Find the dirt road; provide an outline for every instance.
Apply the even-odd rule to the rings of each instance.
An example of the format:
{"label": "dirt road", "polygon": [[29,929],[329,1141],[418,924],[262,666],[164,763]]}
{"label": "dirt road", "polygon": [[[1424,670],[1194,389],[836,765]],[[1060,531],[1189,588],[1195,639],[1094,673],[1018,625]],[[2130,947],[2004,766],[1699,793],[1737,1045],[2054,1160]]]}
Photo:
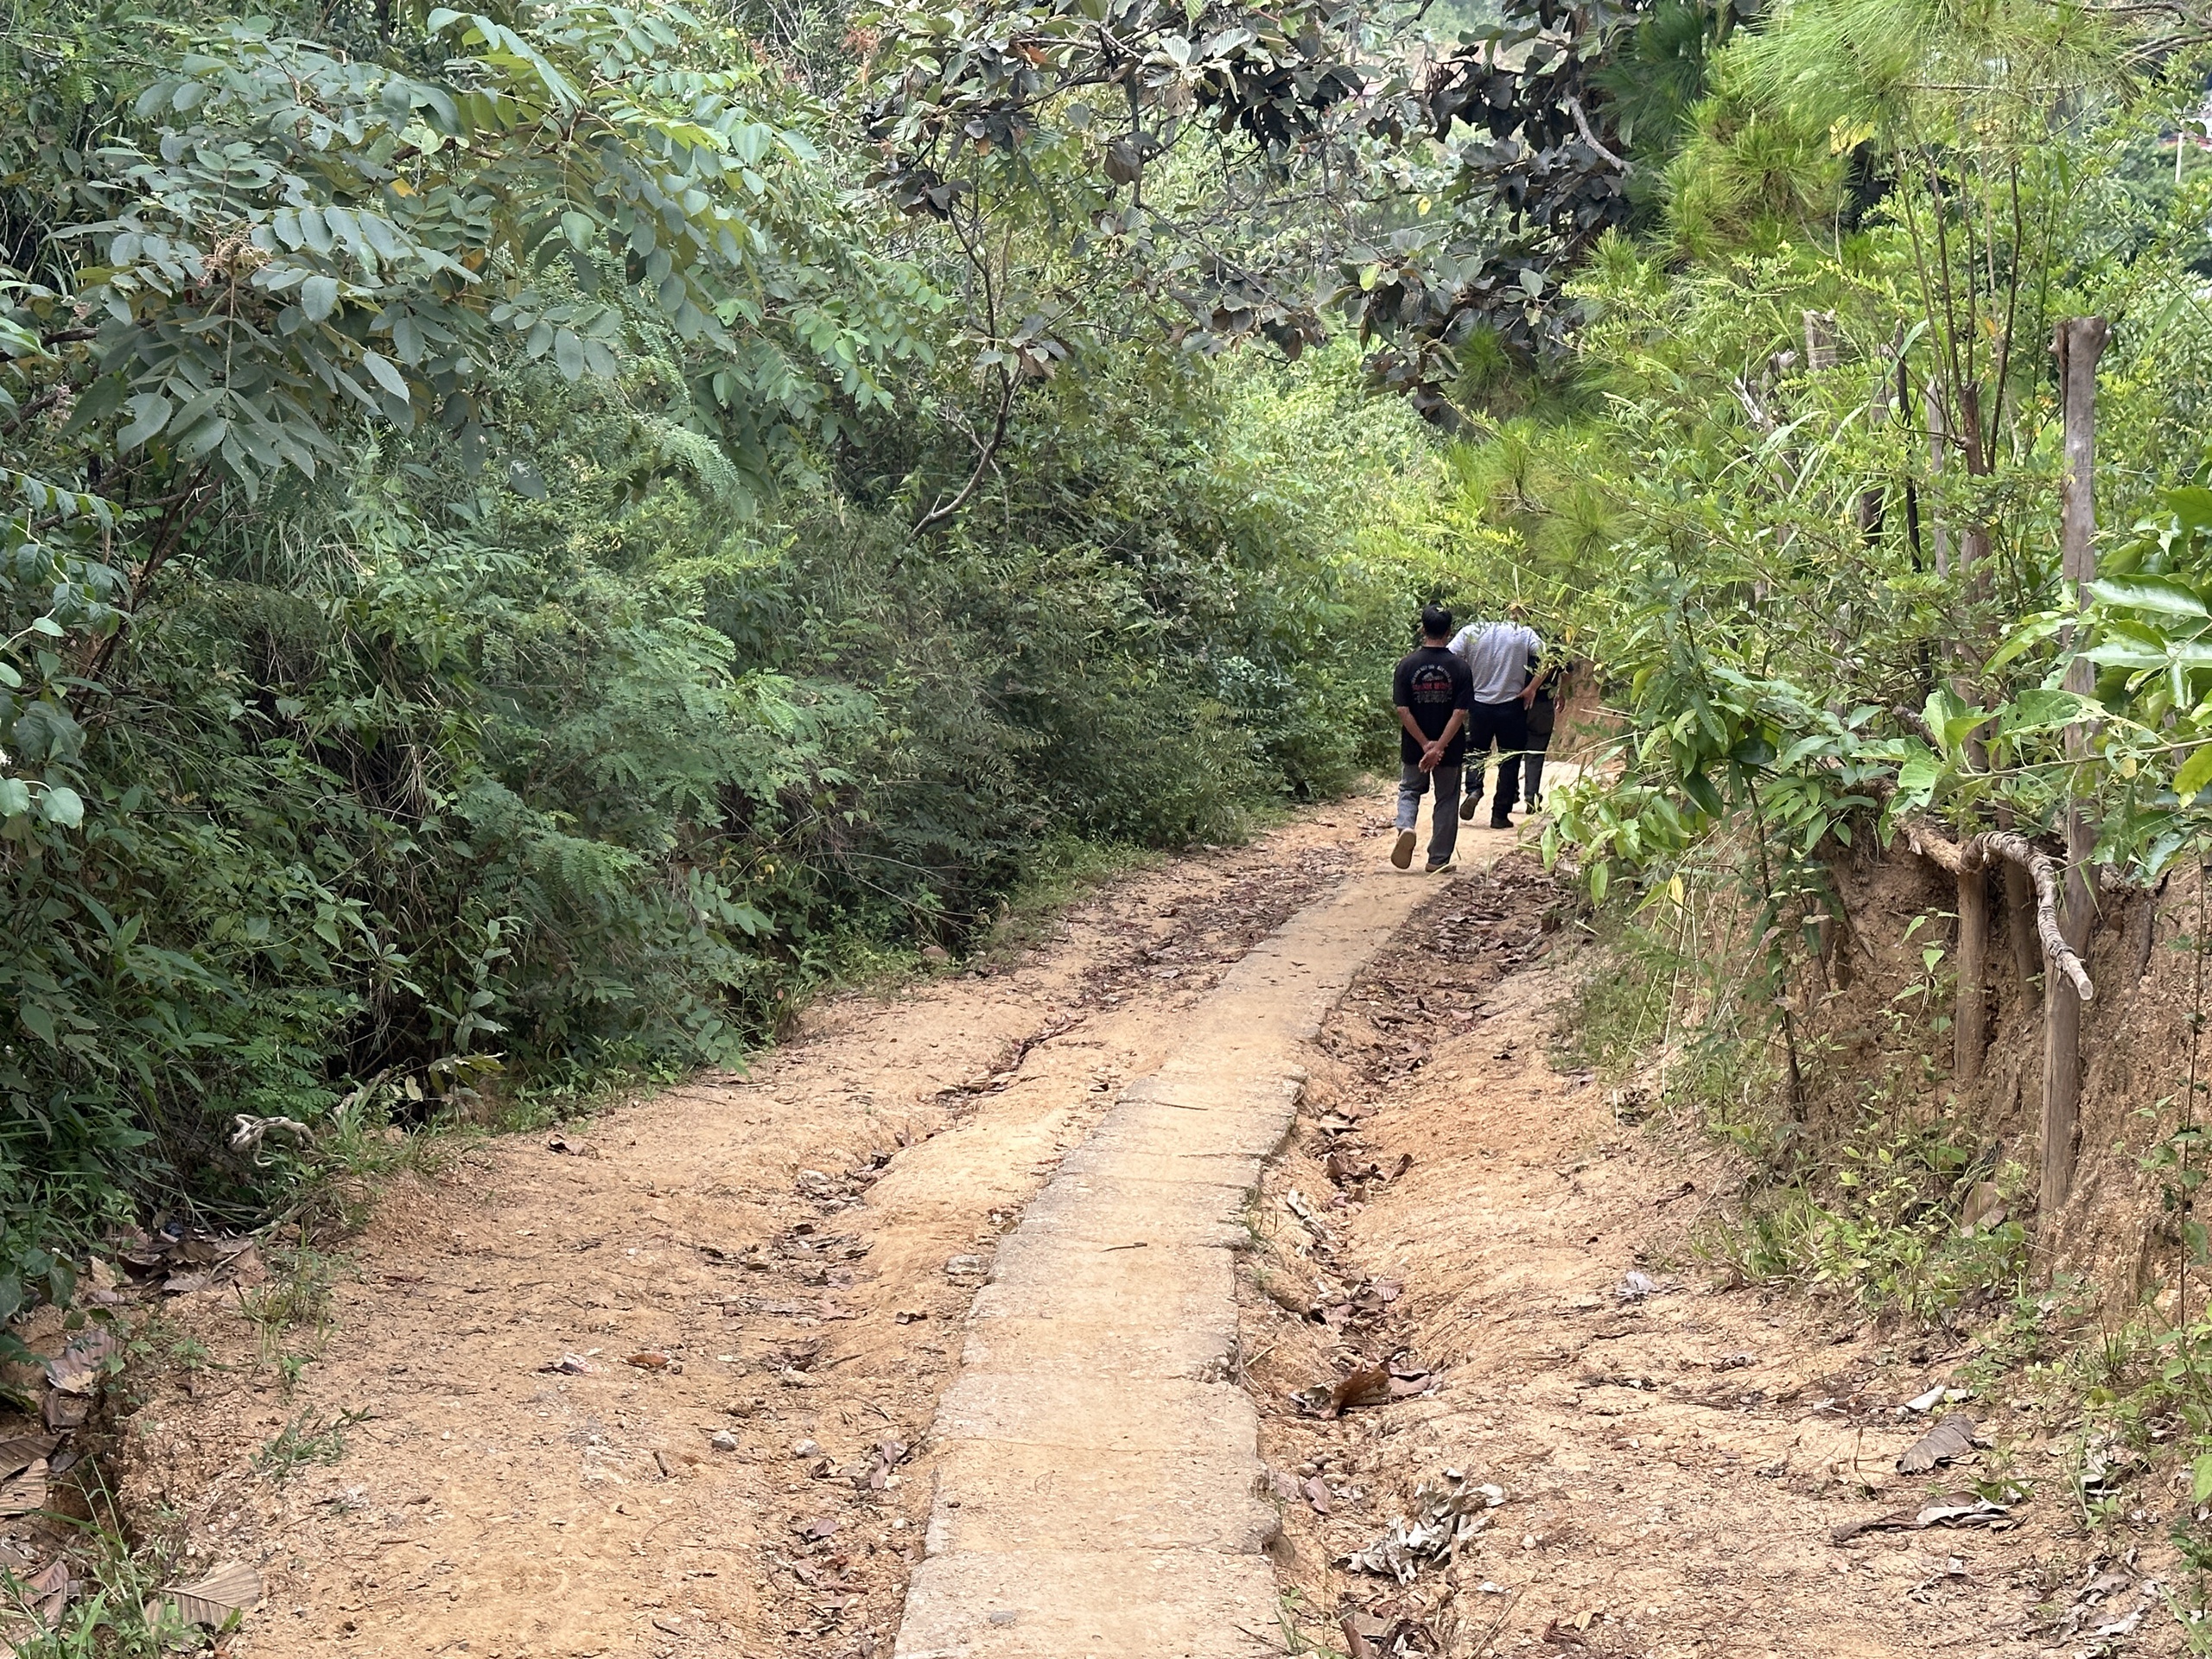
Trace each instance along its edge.
{"label": "dirt road", "polygon": [[[171,1304],[205,1357],[162,1376],[128,1427],[126,1493],[141,1514],[181,1516],[200,1557],[260,1562],[270,1595],[226,1650],[232,1656],[462,1654],[479,1659],[727,1654],[860,1659],[906,1654],[1130,1653],[1062,1604],[960,1590],[959,1553],[1033,1547],[1103,1503],[1123,1533],[1085,1543],[1154,1551],[1161,1600],[1186,1545],[1270,1551],[1279,1600],[1240,1613],[1236,1652],[1313,1639],[1332,1652],[1463,1653],[1547,1643],[1592,1653],[2006,1654],[2035,1596],[2029,1533],[1874,1534],[1847,1549],[1827,1541],[1836,1521],[1871,1511],[1859,1481],[1917,1429],[1885,1414],[1897,1390],[1941,1370],[1747,1293],[1713,1293],[1681,1255],[1682,1229],[1726,1175],[1614,1123],[1593,1090],[1549,1073],[1543,1045],[1564,981],[1540,952],[1541,874],[1439,882],[1386,873],[1387,809],[1371,800],[1313,815],[1245,849],[1197,855],[1118,882],[998,969],[827,1004],[748,1077],[709,1078],[582,1124],[555,1151],[542,1135],[493,1144],[437,1179],[395,1189],[346,1255],[326,1335],[292,1332],[289,1368],[219,1294]],[[1115,1389],[1071,1403],[1065,1440],[1009,1426],[1046,1370],[1082,1374],[1111,1331],[1096,1313],[997,1371],[1021,1386],[970,1387],[993,1368],[993,1308],[1041,1326],[1066,1263],[1033,1252],[1071,1212],[1045,1187],[1096,1182],[1116,1147],[1147,1153],[1128,1105],[1204,1085],[1205,1050],[1249,1039],[1313,1077],[1295,1138],[1249,1210],[1230,1187],[1109,1241],[1077,1224],[1090,1261],[1158,1256],[1167,1276],[1243,1216],[1242,1328],[1225,1366],[1194,1376],[1234,1411],[1171,1410],[1142,1357],[1121,1356],[1120,1421],[1189,1425],[1189,1441],[1149,1445],[1154,1478],[1074,1480]],[[1396,1580],[1343,1567],[1450,1465],[1501,1489],[1501,1506],[1458,1561]],[[1198,1540],[1129,1523],[1243,1468],[1248,1484],[1217,1503],[1258,1529]],[[1313,1417],[1291,1395],[1344,1382],[1376,1359],[1389,1402]],[[1344,906],[1355,872],[1371,899],[1325,953],[1291,948]],[[1271,1137],[1262,1112],[1194,1156],[1249,1160]],[[1290,1041],[1366,956],[1375,965],[1315,1038]],[[1296,966],[1301,1014],[1274,1024],[1263,979]],[[1624,1274],[1643,1260],[1657,1287],[1623,1302]],[[1480,830],[1463,844],[1478,864],[1507,843]],[[1207,1454],[1224,1427],[1245,1461]],[[1050,1471],[1018,1445],[1052,1440]],[[1130,1165],[1109,1186],[1160,1177]]]}

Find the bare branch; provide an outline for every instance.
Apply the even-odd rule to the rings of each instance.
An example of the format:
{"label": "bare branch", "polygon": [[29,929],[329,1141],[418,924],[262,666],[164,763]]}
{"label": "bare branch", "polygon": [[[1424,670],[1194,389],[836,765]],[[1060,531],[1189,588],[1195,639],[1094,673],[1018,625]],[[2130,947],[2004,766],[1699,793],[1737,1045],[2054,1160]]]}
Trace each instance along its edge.
{"label": "bare branch", "polygon": [[2037,900],[2037,931],[2047,960],[2070,981],[2083,1004],[2094,1001],[2094,987],[2078,953],[2067,943],[2058,923],[2060,866],[2058,861],[2014,831],[1987,831],[1955,843],[1923,821],[1915,819],[1901,824],[1911,849],[1955,876],[1983,867],[1989,858],[1999,858],[2026,870],[2034,886]]}
{"label": "bare branch", "polygon": [[1565,106],[1572,115],[1580,135],[1587,144],[1601,157],[1625,175],[1632,171],[1630,164],[1612,151],[1595,135],[1578,98],[1570,97],[1565,100]]}

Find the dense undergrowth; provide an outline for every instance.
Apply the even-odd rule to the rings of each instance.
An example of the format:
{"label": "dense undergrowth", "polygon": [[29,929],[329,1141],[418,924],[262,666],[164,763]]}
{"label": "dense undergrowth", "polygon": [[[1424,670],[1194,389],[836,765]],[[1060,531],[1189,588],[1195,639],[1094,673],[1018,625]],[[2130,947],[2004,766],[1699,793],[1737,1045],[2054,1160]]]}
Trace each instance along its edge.
{"label": "dense undergrowth", "polygon": [[[108,1226],[167,1210],[224,1226],[321,1211],[334,1176],[384,1159],[384,1126],[578,1097],[610,1077],[738,1063],[818,986],[982,939],[1006,903],[1120,848],[1236,838],[1255,813],[1336,792],[1383,750],[1372,698],[1436,562],[1414,509],[1430,448],[1409,411],[1365,397],[1353,353],[1217,359],[1167,345],[1147,300],[1094,283],[1016,203],[998,218],[982,275],[954,235],[904,221],[841,156],[855,107],[810,97],[778,41],[718,17],[575,3],[490,16],[335,10],[257,17],[26,3],[0,13],[1,460],[13,504],[0,570],[0,900],[13,918],[0,957],[0,1313],[68,1291],[73,1259]],[[1022,262],[1054,328],[997,316]],[[850,40],[815,67],[852,73]]]}

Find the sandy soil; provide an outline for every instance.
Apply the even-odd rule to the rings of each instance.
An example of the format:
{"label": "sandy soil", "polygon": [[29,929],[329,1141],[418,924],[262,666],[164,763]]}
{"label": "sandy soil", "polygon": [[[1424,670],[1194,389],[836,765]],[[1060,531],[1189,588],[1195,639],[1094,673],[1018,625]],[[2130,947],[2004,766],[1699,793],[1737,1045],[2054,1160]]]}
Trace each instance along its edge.
{"label": "sandy soil", "polygon": [[[1960,1402],[2005,1443],[1916,1478],[1893,1466],[1932,1420],[1900,1408],[1974,1357],[1972,1344],[1909,1337],[1884,1343],[1843,1304],[1824,1308],[1717,1282],[1688,1247],[1703,1210],[1741,1183],[1730,1159],[1701,1141],[1618,1122],[1602,1088],[1551,1070],[1545,1050],[1581,966],[1571,938],[1545,940],[1548,887],[1525,860],[1440,893],[1347,996],[1326,1030],[1295,1147],[1272,1168],[1264,1200],[1271,1240],[1249,1265],[1244,1337],[1285,1528],[1286,1630],[1338,1653],[1943,1656],[2177,1651],[2171,1618],[2128,1618],[2158,1596],[2130,1560],[2100,1560],[2078,1530],[2055,1442],[2065,1426],[2002,1394]],[[1449,1564],[1425,1560],[1410,1584],[1344,1563],[1419,1508],[1422,1483],[1452,1488],[1451,1471],[1503,1495]],[[1993,1525],[1863,1533],[1839,1545],[1833,1529],[1997,1480],[2003,1471],[2034,1489]],[[1328,1419],[1303,1411],[1291,1396],[1364,1363],[1434,1379],[1425,1393]]]}
{"label": "sandy soil", "polygon": [[[959,1325],[999,1235],[1128,1077],[1152,1070],[1217,976],[1342,871],[1375,814],[1354,806],[1316,815],[1242,849],[1193,856],[1116,884],[1003,972],[944,977],[898,995],[837,999],[746,1077],[709,1078],[577,1126],[583,1154],[550,1152],[543,1135],[495,1142],[440,1179],[390,1192],[367,1233],[347,1247],[330,1335],[287,1389],[222,1292],[169,1304],[212,1363],[166,1377],[128,1427],[124,1493],[139,1515],[181,1515],[199,1556],[263,1562],[270,1595],[228,1651],[236,1656],[465,1654],[475,1659],[600,1654],[886,1654],[928,1506],[932,1458],[923,1434],[959,1355]],[[346,1418],[342,1456],[273,1471],[269,1452],[284,1433],[312,1440]]]}
{"label": "sandy soil", "polygon": [[[346,1252],[328,1336],[289,1386],[224,1291],[168,1304],[207,1361],[159,1374],[124,1433],[124,1493],[143,1523],[180,1526],[199,1558],[260,1564],[270,1592],[229,1655],[790,1656],[879,1659],[889,1653],[937,1471],[926,1433],[959,1357],[963,1322],[1000,1238],[1125,1082],[1158,1069],[1226,964],[1389,842],[1380,802],[1316,814],[1244,849],[1195,855],[1116,883],[1003,970],[830,1002],[749,1077],[706,1079],[580,1125],[567,1153],[535,1136],[490,1144],[436,1179],[398,1186]],[[1740,1179],[1724,1154],[1681,1136],[1623,1125],[1587,1079],[1554,1075],[1544,1051],[1579,964],[1554,891],[1526,860],[1445,884],[1352,988],[1316,1044],[1305,1116],[1259,1198],[1262,1239],[1243,1268],[1239,1371],[1262,1413],[1288,1643],[1332,1654],[1981,1655],[2112,1650],[2094,1631],[2152,1596],[2128,1560],[2100,1561],[2069,1526],[2052,1423],[2030,1401],[1980,1400],[2037,1490],[1993,1527],[1829,1536],[1834,1526],[1996,1478],[1995,1452],[1918,1479],[1891,1469],[1927,1422],[1897,1408],[1973,1357],[1910,1339],[1885,1341],[1841,1313],[1715,1286],[1687,1247],[1700,1211]],[[1408,1585],[1342,1566],[1450,1469],[1502,1496],[1449,1566],[1422,1562]],[[1317,1418],[1290,1396],[1343,1381],[1365,1360],[1400,1373],[1392,1402]],[[2162,1651],[2145,1624],[2128,1652]]]}

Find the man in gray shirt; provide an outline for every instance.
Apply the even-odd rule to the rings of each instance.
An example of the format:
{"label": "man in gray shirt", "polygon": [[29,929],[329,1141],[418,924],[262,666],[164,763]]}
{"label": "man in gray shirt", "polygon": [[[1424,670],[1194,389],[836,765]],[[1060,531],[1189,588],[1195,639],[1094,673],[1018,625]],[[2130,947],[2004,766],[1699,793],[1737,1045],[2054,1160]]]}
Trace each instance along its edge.
{"label": "man in gray shirt", "polygon": [[1473,817],[1483,792],[1483,773],[1488,753],[1494,744],[1499,753],[1498,778],[1489,823],[1492,829],[1511,829],[1510,814],[1519,795],[1520,755],[1528,746],[1527,713],[1544,676],[1530,673],[1530,664],[1541,654],[1541,641],[1534,631],[1517,620],[1471,623],[1454,635],[1448,648],[1465,662],[1473,680],[1473,703],[1467,722],[1467,788],[1459,810],[1462,819]]}

